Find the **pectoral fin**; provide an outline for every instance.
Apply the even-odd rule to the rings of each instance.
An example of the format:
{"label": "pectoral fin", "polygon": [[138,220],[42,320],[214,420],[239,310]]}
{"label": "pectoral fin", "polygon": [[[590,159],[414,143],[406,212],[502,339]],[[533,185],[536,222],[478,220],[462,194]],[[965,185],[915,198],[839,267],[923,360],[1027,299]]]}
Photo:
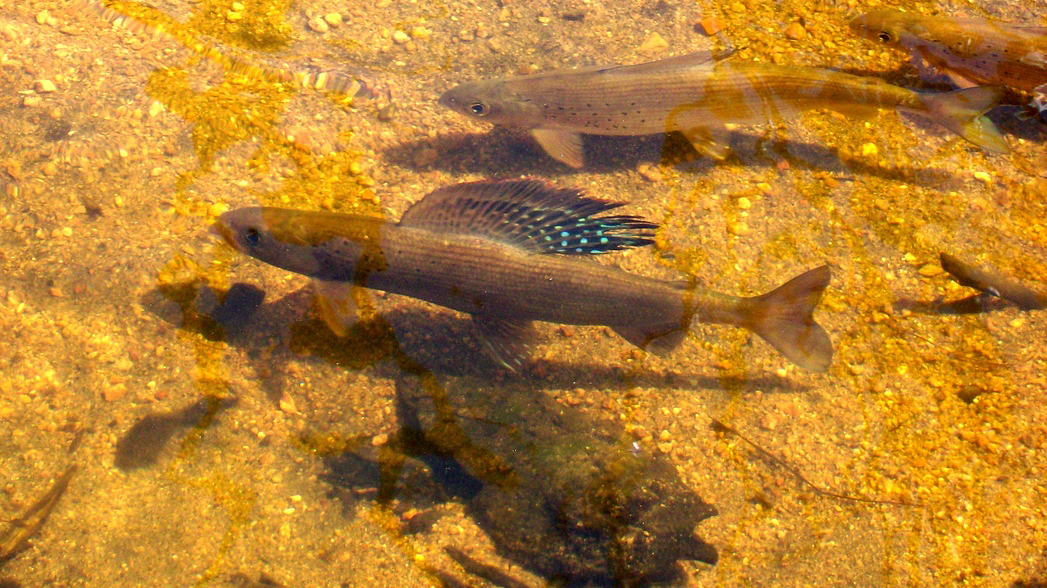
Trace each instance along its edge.
{"label": "pectoral fin", "polygon": [[530,348],[533,337],[532,323],[501,318],[478,316],[473,315],[473,322],[476,326],[484,351],[493,359],[511,371],[516,372],[521,368],[530,355]]}
{"label": "pectoral fin", "polygon": [[358,320],[358,313],[352,291],[352,285],[347,282],[334,282],[314,279],[312,283],[315,293],[315,300],[317,311],[322,321],[339,337],[347,336],[349,327]]}
{"label": "pectoral fin", "polygon": [[561,162],[573,168],[581,168],[584,164],[583,148],[581,135],[575,132],[555,129],[533,129],[530,133],[548,155]]}
{"label": "pectoral fin", "polygon": [[723,125],[713,124],[711,125],[693,127],[683,132],[684,135],[695,149],[702,154],[722,162],[730,153],[730,132]]}
{"label": "pectoral fin", "polygon": [[686,334],[686,330],[681,328],[679,324],[672,324],[659,327],[617,326],[612,328],[615,332],[638,348],[660,355],[668,354],[682,342]]}

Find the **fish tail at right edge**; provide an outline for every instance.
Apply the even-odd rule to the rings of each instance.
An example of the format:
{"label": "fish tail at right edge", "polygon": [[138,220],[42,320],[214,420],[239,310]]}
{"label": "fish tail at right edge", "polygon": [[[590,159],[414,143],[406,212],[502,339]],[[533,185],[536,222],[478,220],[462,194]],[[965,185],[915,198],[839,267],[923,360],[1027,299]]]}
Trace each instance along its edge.
{"label": "fish tail at right edge", "polygon": [[766,341],[796,365],[813,372],[825,372],[831,363],[833,354],[832,342],[824,329],[814,321],[813,313],[831,279],[829,266],[820,266],[794,278],[769,293],[746,299],[747,313],[747,327]]}
{"label": "fish tail at right edge", "polygon": [[1005,154],[1010,153],[1010,148],[995,125],[984,114],[998,103],[1004,95],[1004,88],[993,86],[981,86],[952,92],[919,94],[920,99],[928,116],[938,123],[972,143],[990,152]]}

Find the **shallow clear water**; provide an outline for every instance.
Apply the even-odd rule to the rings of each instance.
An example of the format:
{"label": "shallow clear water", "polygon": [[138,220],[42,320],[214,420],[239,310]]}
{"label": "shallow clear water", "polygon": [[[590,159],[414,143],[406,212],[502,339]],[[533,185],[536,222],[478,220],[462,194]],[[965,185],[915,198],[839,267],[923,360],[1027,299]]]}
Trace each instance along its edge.
{"label": "shallow clear water", "polygon": [[[654,566],[679,585],[1006,585],[1047,581],[1045,315],[994,298],[966,313],[942,313],[940,306],[976,294],[943,274],[937,258],[944,251],[1047,291],[1046,124],[1003,106],[991,113],[1014,153],[988,155],[921,117],[884,111],[867,121],[822,110],[775,124],[734,128],[731,157],[721,163],[698,155],[679,137],[586,137],[587,166],[576,171],[546,156],[526,134],[477,124],[436,104],[440,93],[463,81],[598,64],[638,63],[699,50],[743,48],[735,58],[868,72],[922,91],[949,89],[922,81],[905,56],[851,35],[846,22],[862,5],[795,2],[456,3],[223,1],[92,4],[0,1],[0,217],[0,513],[16,523],[0,526],[0,577],[12,585],[169,585],[404,586],[484,582],[455,550],[530,586],[562,573],[629,582],[642,566],[620,557],[641,530],[680,551],[680,563]],[[689,278],[723,294],[756,295],[827,262],[834,276],[815,317],[831,336],[836,354],[827,374],[805,373],[744,329],[699,324],[669,356],[648,355],[604,327],[538,325],[538,343],[520,374],[510,374],[485,355],[468,316],[410,298],[361,290],[361,320],[338,338],[317,317],[307,279],[239,255],[207,232],[222,211],[256,204],[379,215],[393,222],[428,192],[459,181],[530,176],[628,204],[621,210],[660,223],[655,244],[597,260],[652,278]],[[1043,24],[1043,0],[958,6],[918,3],[906,8]],[[715,566],[684,557],[691,532],[720,552]],[[325,92],[295,85],[293,74],[327,72]],[[72,463],[78,465],[61,497],[39,503]],[[700,23],[718,17],[724,31],[710,38]],[[37,529],[31,506],[54,508]]]}

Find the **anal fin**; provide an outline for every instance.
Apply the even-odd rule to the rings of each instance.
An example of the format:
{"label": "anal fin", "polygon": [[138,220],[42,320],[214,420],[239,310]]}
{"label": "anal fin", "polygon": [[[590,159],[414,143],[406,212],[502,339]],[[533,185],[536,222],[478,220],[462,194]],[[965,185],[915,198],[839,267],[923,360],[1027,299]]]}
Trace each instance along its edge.
{"label": "anal fin", "polygon": [[582,139],[581,135],[575,132],[557,129],[533,129],[530,133],[548,155],[561,162],[573,168],[581,168],[584,164],[584,157]]}
{"label": "anal fin", "polygon": [[678,324],[674,324],[658,328],[631,326],[617,326],[612,329],[620,336],[639,348],[658,355],[664,355],[674,350],[683,340],[686,335],[687,331]]}
{"label": "anal fin", "polygon": [[516,372],[520,370],[530,355],[530,349],[534,335],[532,325],[529,321],[519,321],[505,318],[473,315],[473,322],[478,331],[479,337],[486,354],[511,371]]}

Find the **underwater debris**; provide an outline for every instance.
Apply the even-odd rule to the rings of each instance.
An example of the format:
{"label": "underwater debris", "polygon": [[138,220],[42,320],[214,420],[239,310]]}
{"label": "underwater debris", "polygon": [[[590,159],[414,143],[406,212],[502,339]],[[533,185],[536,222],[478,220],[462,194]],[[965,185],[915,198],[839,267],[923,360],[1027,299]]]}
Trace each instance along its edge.
{"label": "underwater debris", "polygon": [[984,293],[1013,302],[1024,310],[1036,310],[1047,308],[1047,294],[1035,290],[1014,279],[985,267],[978,267],[968,264],[949,254],[940,252],[941,267],[962,285],[976,289]]}
{"label": "underwater debris", "polygon": [[20,516],[10,523],[9,527],[0,537],[0,565],[16,556],[29,547],[29,542],[42,527],[64,493],[78,468],[77,464],[71,464],[42,497],[34,503]]}

